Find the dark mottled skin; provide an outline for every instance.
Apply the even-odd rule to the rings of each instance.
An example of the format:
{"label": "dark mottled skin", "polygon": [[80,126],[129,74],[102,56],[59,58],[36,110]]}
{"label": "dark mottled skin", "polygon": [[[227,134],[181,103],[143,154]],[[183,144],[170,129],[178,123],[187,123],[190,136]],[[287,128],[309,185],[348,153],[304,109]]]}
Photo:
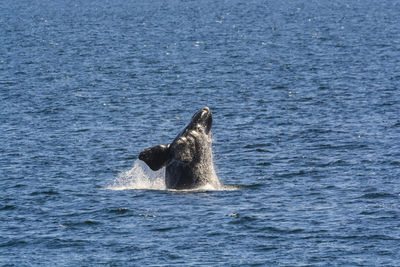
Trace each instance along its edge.
{"label": "dark mottled skin", "polygon": [[207,106],[193,115],[192,120],[174,140],[168,145],[160,145],[145,149],[139,154],[139,159],[144,161],[153,170],[157,170],[165,166],[165,182],[168,189],[189,189],[198,187],[206,184],[210,184],[214,186],[218,186],[219,182],[214,170],[212,155],[212,134],[211,130],[212,124],[212,114]]}

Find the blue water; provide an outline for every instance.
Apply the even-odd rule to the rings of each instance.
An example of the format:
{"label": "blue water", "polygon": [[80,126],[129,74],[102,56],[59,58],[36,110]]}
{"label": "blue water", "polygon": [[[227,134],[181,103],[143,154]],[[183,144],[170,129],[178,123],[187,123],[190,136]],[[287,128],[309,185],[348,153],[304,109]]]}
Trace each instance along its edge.
{"label": "blue water", "polygon": [[[175,0],[161,1],[97,0],[53,1],[3,0],[0,6],[0,265],[97,266],[319,266],[400,266],[400,1],[312,0],[277,1],[185,1]],[[137,158],[141,150],[149,146],[169,143],[188,122],[194,112],[207,105],[214,114],[214,161],[217,174],[224,187],[218,190],[175,191],[165,190],[159,173],[151,173]]]}

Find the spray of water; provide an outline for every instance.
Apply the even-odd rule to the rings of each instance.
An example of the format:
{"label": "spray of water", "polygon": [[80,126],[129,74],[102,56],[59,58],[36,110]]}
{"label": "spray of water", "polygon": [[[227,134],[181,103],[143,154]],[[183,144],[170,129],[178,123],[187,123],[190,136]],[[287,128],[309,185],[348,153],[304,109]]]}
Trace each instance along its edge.
{"label": "spray of water", "polygon": [[[112,184],[105,188],[111,190],[130,190],[134,189],[139,190],[167,190],[164,177],[165,173],[165,168],[163,168],[158,171],[152,171],[144,162],[140,160],[136,160],[132,168],[119,174],[115,179]],[[234,186],[223,185],[219,182],[216,176],[211,179],[217,179],[218,183],[208,183],[200,187],[195,189],[185,190],[178,190],[181,191],[229,191],[236,190],[240,189]]]}
{"label": "spray of water", "polygon": [[113,181],[112,185],[108,186],[107,189],[114,190],[144,189],[157,190],[165,190],[166,188],[164,178],[165,168],[163,168],[158,171],[152,171],[144,162],[140,160],[136,160],[132,168],[124,172],[119,174],[117,178]]}

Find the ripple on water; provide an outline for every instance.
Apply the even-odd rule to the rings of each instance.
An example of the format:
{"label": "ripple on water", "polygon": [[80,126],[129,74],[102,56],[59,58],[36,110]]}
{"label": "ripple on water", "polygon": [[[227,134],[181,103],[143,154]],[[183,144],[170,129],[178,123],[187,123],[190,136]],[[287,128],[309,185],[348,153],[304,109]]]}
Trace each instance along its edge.
{"label": "ripple on water", "polygon": [[0,206],[0,211],[5,210],[3,211],[9,210],[13,210],[17,208],[17,206],[13,205],[4,205]]}
{"label": "ripple on water", "polygon": [[398,196],[395,194],[383,192],[374,192],[372,193],[363,194],[360,198],[372,199],[387,198],[394,198]]}

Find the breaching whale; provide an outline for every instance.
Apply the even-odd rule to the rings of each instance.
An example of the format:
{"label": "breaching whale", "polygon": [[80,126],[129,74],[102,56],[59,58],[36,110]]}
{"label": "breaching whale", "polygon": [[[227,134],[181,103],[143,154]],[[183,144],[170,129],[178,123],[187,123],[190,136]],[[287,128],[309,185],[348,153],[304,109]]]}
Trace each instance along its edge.
{"label": "breaching whale", "polygon": [[209,184],[215,188],[220,185],[213,166],[212,149],[212,134],[211,130],[212,124],[212,114],[208,107],[204,107],[193,115],[191,121],[176,137],[170,144],[154,146],[143,150],[139,155],[139,159],[143,161],[154,171],[158,170],[165,166],[165,184],[168,189],[191,189],[203,186]]}

